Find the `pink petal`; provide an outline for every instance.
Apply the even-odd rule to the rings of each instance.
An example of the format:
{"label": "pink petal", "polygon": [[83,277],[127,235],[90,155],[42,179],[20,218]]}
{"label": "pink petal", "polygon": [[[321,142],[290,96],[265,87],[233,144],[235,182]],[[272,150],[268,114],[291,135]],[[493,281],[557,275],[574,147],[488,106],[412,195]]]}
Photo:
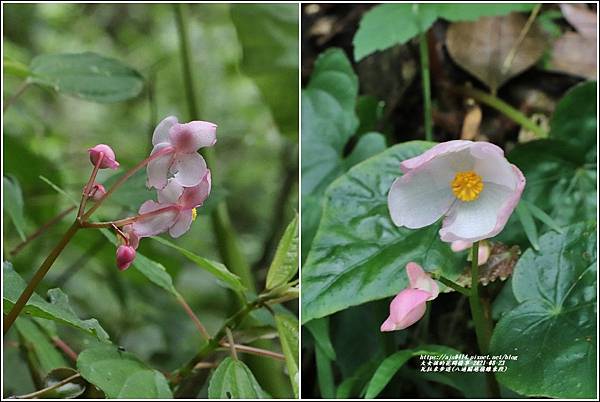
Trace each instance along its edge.
{"label": "pink petal", "polygon": [[181,210],[174,224],[169,231],[170,235],[174,238],[178,238],[179,237],[189,230],[190,227],[193,220],[193,215],[191,209]]}
{"label": "pink petal", "polygon": [[526,180],[523,174],[515,165],[511,165],[517,182],[516,187],[510,196],[502,205],[499,212],[496,224],[491,233],[491,237],[495,236],[501,232],[520,200],[526,184]]}
{"label": "pink petal", "polygon": [[211,174],[209,169],[206,174],[202,180],[197,186],[184,188],[182,196],[180,205],[187,209],[191,209],[202,205],[206,199],[209,195],[211,190]]}
{"label": "pink petal", "polygon": [[170,141],[180,153],[191,153],[196,152],[199,148],[211,146],[216,143],[216,125],[212,123],[203,121],[194,121],[184,124],[178,124],[172,127],[169,133]]}
{"label": "pink petal", "polygon": [[89,149],[88,150],[89,154],[91,163],[95,166],[101,153],[105,154],[100,165],[100,169],[108,168],[115,169],[119,167],[119,164],[116,160],[115,154],[111,147],[105,144],[99,144]]}
{"label": "pink petal", "polygon": [[473,243],[474,242],[460,240],[456,240],[451,243],[451,250],[454,252],[460,252],[468,249],[472,247]]}
{"label": "pink petal", "polygon": [[424,153],[416,157],[403,161],[400,165],[401,170],[405,173],[417,168],[439,156],[445,154],[452,152],[457,152],[469,148],[473,143],[472,141],[460,140],[454,140],[452,141],[444,142],[437,145],[424,152]]}
{"label": "pink petal", "polygon": [[[419,320],[424,314],[426,310],[426,301],[432,295],[428,292],[417,289],[403,289],[392,301],[390,305],[390,315],[381,327],[381,331],[399,330],[407,328]],[[393,324],[393,330],[392,327],[389,323]]]}
{"label": "pink petal", "polygon": [[169,179],[167,184],[162,190],[158,190],[157,193],[158,202],[162,204],[177,204],[180,202],[179,200],[184,191],[184,187],[183,187],[173,179]]}
{"label": "pink petal", "polygon": [[[163,189],[167,184],[169,170],[173,162],[174,153],[168,153],[149,162],[147,166],[147,186],[150,188]],[[151,157],[154,154],[171,146],[169,143],[160,143],[155,145],[151,153]]]}
{"label": "pink petal", "polygon": [[484,183],[495,183],[506,187],[512,190],[516,188],[517,184],[517,179],[514,174],[511,166],[504,156],[503,150],[495,145],[487,142],[476,142],[470,149],[472,156],[476,159],[472,170],[476,172],[482,179]]}
{"label": "pink petal", "polygon": [[439,292],[439,288],[436,281],[431,278],[422,268],[421,266],[413,262],[409,262],[406,267],[408,277],[409,277],[410,288],[422,290],[431,294],[428,300],[433,300],[438,296]]}
{"label": "pink petal", "polygon": [[122,231],[127,235],[129,243],[130,246],[136,249],[137,249],[139,245],[140,237],[135,231],[132,223],[121,228]]}
{"label": "pink petal", "polygon": [[190,154],[177,154],[174,166],[177,172],[174,177],[177,182],[184,187],[192,187],[198,185],[206,174],[207,168],[204,158],[199,154],[194,152]]}
{"label": "pink petal", "polygon": [[158,124],[155,129],[152,138],[152,144],[155,146],[159,144],[165,142],[170,142],[169,132],[172,127],[178,123],[177,117],[173,116],[168,116],[159,123]]}
{"label": "pink petal", "polygon": [[[139,237],[148,237],[160,234],[166,232],[175,222],[179,213],[175,208],[156,215],[139,220],[133,223],[133,229]],[[151,200],[148,200],[142,204],[138,213],[143,214],[170,206],[170,204],[161,204]]]}
{"label": "pink petal", "polygon": [[491,248],[488,242],[481,242],[478,251],[478,265],[480,266],[485,264],[489,258],[489,257],[491,253]]}

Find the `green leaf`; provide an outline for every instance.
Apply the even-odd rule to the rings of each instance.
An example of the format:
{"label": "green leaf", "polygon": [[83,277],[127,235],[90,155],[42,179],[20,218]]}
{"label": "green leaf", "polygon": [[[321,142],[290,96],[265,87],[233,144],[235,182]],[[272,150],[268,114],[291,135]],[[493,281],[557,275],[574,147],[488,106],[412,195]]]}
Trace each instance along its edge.
{"label": "green leaf", "polygon": [[30,66],[31,75],[28,79],[34,83],[52,88],[56,91],[62,93],[90,101],[104,103],[117,102],[136,97],[141,91],[143,87],[143,77],[135,70],[117,60],[90,52],[71,53],[40,55],[33,59]]}
{"label": "green leaf", "polygon": [[27,78],[30,73],[28,66],[16,60],[9,58],[5,56],[3,59],[3,74],[10,75],[21,78]]}
{"label": "green leaf", "polygon": [[583,83],[572,88],[567,92],[557,105],[550,122],[550,138],[561,140],[573,145],[578,148],[582,154],[587,155],[587,162],[591,163],[595,162],[597,123],[597,81]]}
{"label": "green leaf", "polygon": [[519,202],[522,204],[528,209],[531,215],[554,230],[558,233],[563,233],[562,229],[551,217],[538,207],[531,203],[523,199]]}
{"label": "green leaf", "polygon": [[268,394],[263,390],[248,367],[243,362],[226,357],[219,365],[211,377],[208,389],[208,397],[211,399],[262,399],[269,398]]}
{"label": "green leaf", "polygon": [[41,377],[45,377],[55,368],[69,366],[63,357],[57,350],[46,335],[33,320],[25,317],[18,317],[15,322],[15,326],[22,338],[22,342],[31,358],[30,360],[35,362],[40,373]]}
{"label": "green leaf", "polygon": [[[136,257],[132,265],[133,267],[153,283],[162,288],[173,295],[178,296],[178,292],[175,288],[171,277],[163,265],[151,260],[138,252],[137,251]],[[100,229],[103,235],[112,243],[116,246],[119,244],[115,237],[106,229]]]}
{"label": "green leaf", "polygon": [[68,193],[50,180],[42,175],[38,177],[47,184],[54,190],[58,193],[62,195],[70,201],[74,206],[78,206],[79,202]]}
{"label": "green leaf", "polygon": [[238,37],[242,46],[243,56],[241,63],[242,71],[254,80],[271,111],[274,119],[281,133],[296,141],[298,135],[298,6],[294,4],[232,4],[231,9],[231,17],[238,33]]}
{"label": "green leaf", "polygon": [[523,204],[519,203],[517,206],[516,211],[518,217],[523,227],[525,233],[530,243],[534,250],[539,250],[538,237],[538,232],[532,215],[527,207]]}
{"label": "green leaf", "polygon": [[287,227],[278,245],[275,255],[267,273],[266,288],[271,289],[284,285],[295,276],[298,270],[298,241],[298,218],[297,214]]}
{"label": "green leaf", "polygon": [[25,232],[25,221],[23,213],[23,195],[18,180],[14,177],[9,177],[3,176],[3,189],[4,191],[3,200],[6,211],[10,217],[20,237],[23,241],[26,239]]}
{"label": "green leaf", "polygon": [[291,382],[295,397],[298,398],[299,388],[299,376],[298,372],[299,366],[299,324],[297,318],[290,315],[275,314],[275,320],[283,352],[285,356],[289,377]]}
{"label": "green leaf", "polygon": [[490,349],[493,354],[510,354],[518,356],[518,360],[507,360],[507,370],[496,375],[501,383],[520,394],[531,396],[565,398],[595,398],[597,377],[596,366],[597,349],[596,280],[596,224],[592,222],[577,224],[567,227],[562,235],[550,232],[540,237],[540,251],[527,250],[516,265],[512,281],[514,295],[519,305],[501,317],[493,333]]}
{"label": "green leaf", "polygon": [[460,257],[451,251],[448,244],[440,241],[438,233],[439,223],[419,230],[396,227],[390,219],[387,203],[387,194],[392,183],[401,173],[399,167],[401,161],[417,156],[432,146],[432,143],[414,141],[397,145],[355,166],[331,185],[327,191],[322,220],[310,253],[302,270],[302,317],[303,323],[344,309],[351,306],[391,296],[397,293],[407,285],[407,278],[404,268],[410,260],[419,263],[428,271],[441,270],[446,277],[454,278],[464,269]]}
{"label": "green leaf", "polygon": [[365,14],[360,23],[359,28],[353,40],[354,48],[354,57],[357,61],[378,50],[384,50],[395,45],[405,43],[422,32],[426,32],[436,19],[441,18],[451,21],[463,21],[476,20],[483,16],[503,15],[513,11],[530,11],[535,4],[479,4],[475,3],[465,4],[450,3],[446,4],[416,4],[398,3],[396,4],[384,4],[375,7]]}
{"label": "green leaf", "polygon": [[385,141],[381,135],[375,134],[361,138],[352,155],[347,160],[344,152],[347,144],[358,128],[358,119],[355,111],[358,88],[358,80],[349,61],[341,49],[331,49],[321,54],[316,62],[314,72],[306,89],[302,91],[302,145],[303,155],[301,163],[302,178],[302,221],[301,225],[302,237],[302,259],[306,257],[313,237],[320,220],[322,196],[328,185],[355,163],[385,149]]}
{"label": "green leaf", "polygon": [[332,362],[325,352],[317,342],[315,345],[315,352],[317,375],[320,393],[323,399],[333,399],[336,394],[332,368],[331,366]]}
{"label": "green leaf", "polygon": [[[96,319],[81,320],[69,305],[68,296],[59,289],[52,289],[48,291],[49,303],[35,293],[31,297],[22,311],[30,316],[44,318],[56,321],[77,328],[97,337],[99,340],[104,341],[108,340],[108,335],[100,325]],[[3,301],[4,313],[8,313],[12,308],[27,285],[24,280],[17,274],[9,262],[3,262]]]}
{"label": "green leaf", "polygon": [[134,355],[120,350],[116,346],[106,345],[87,349],[80,353],[77,362],[77,367],[83,378],[100,388],[105,393],[107,398],[155,399],[172,398],[173,396],[168,383],[163,374],[147,366]]}
{"label": "green leaf", "polygon": [[240,292],[245,290],[245,288],[238,276],[230,272],[222,263],[203,258],[161,237],[155,236],[152,239],[179,252],[189,260],[193,262],[201,268],[213,275],[228,287],[236,291]]}
{"label": "green leaf", "polygon": [[456,350],[445,346],[437,345],[426,345],[418,348],[402,350],[395,353],[386,358],[378,367],[370,381],[367,388],[365,399],[374,399],[385,387],[400,368],[413,357],[421,355],[452,355],[461,354]]}
{"label": "green leaf", "polygon": [[315,341],[322,350],[330,360],[336,360],[336,353],[331,341],[329,330],[329,318],[325,317],[325,318],[316,319],[306,323],[306,327],[312,335]]}

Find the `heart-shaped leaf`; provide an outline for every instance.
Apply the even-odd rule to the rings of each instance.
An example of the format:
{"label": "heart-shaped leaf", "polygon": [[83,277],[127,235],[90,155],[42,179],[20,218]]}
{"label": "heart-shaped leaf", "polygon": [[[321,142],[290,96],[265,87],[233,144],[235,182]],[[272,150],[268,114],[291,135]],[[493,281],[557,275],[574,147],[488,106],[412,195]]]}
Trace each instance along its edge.
{"label": "heart-shaped leaf", "polygon": [[321,216],[322,195],[329,184],[354,164],[385,149],[385,141],[382,135],[377,133],[362,136],[348,157],[344,155],[345,147],[358,128],[358,120],[355,109],[358,90],[358,80],[347,57],[341,49],[330,49],[322,54],[316,62],[314,71],[307,88],[302,91],[302,143],[303,155],[301,163],[302,177],[302,226],[302,259],[306,257]]}
{"label": "heart-shaped leaf", "polygon": [[105,345],[87,349],[80,353],[77,362],[77,368],[85,379],[102,390],[108,398],[135,399],[157,399],[172,398],[172,394],[167,381],[162,373],[147,366],[133,354],[123,351],[112,345]]}
{"label": "heart-shaped leaf", "polygon": [[394,179],[401,175],[399,165],[401,161],[417,156],[434,144],[416,141],[397,145],[355,166],[331,185],[327,191],[321,224],[306,262],[302,270],[302,323],[325,316],[352,306],[394,295],[407,286],[406,264],[411,261],[419,263],[428,271],[441,269],[447,277],[455,278],[463,268],[460,258],[450,250],[450,246],[439,239],[437,224],[418,230],[395,227],[389,215],[387,201],[388,191]]}
{"label": "heart-shaped leaf", "polygon": [[248,367],[243,362],[226,357],[219,365],[213,374],[210,381],[208,389],[208,397],[212,399],[262,399],[269,398],[268,394],[263,390]]}
{"label": "heart-shaped leaf", "polygon": [[138,72],[119,61],[90,52],[83,53],[70,53],[41,55],[34,58],[30,66],[31,76],[27,79],[34,83],[50,87],[56,91],[90,101],[105,103],[123,101],[137,96],[143,88],[143,78]]}
{"label": "heart-shaped leaf", "polygon": [[596,224],[592,222],[568,226],[562,234],[549,232],[540,238],[540,252],[528,249],[520,259],[513,274],[512,287],[518,306],[502,316],[494,331],[490,348],[492,353],[498,355],[508,354],[517,356],[517,360],[506,360],[507,371],[497,374],[499,381],[522,395],[565,398],[595,398],[597,377],[596,366],[597,349],[596,306],[596,252]]}
{"label": "heart-shaped leaf", "polygon": [[[68,296],[59,289],[52,289],[47,292],[51,302],[48,302],[35,293],[31,297],[21,312],[36,317],[45,318],[69,325],[84,331],[94,336],[103,341],[108,340],[108,335],[100,325],[96,319],[81,320],[69,305]],[[4,313],[8,313],[12,308],[27,285],[25,282],[14,270],[11,263],[3,262],[3,301]]]}

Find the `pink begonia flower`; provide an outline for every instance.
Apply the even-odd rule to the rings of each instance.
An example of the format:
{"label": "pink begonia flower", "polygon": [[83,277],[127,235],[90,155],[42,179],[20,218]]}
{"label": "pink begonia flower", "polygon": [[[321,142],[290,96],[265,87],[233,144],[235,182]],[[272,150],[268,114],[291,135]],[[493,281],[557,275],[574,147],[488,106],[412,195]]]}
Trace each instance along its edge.
{"label": "pink begonia flower", "polygon": [[426,302],[435,299],[439,293],[439,287],[436,281],[431,278],[419,265],[413,262],[409,262],[406,267],[407,274],[409,278],[409,286],[398,294],[392,301],[390,305],[390,315],[381,326],[380,331],[386,332],[404,329],[412,325],[420,319],[424,314],[426,310]]}
{"label": "pink begonia flower", "polygon": [[112,169],[116,169],[119,167],[119,163],[116,160],[115,154],[111,147],[105,144],[99,144],[89,149],[88,150],[89,154],[91,163],[95,166],[101,153],[105,154],[100,165],[100,169],[108,168]]}
{"label": "pink begonia flower", "polygon": [[122,245],[118,247],[116,253],[116,257],[117,267],[122,271],[128,268],[134,260],[136,255],[136,251],[135,248],[127,245]]}
{"label": "pink begonia flower", "polygon": [[[485,264],[489,258],[491,251],[491,247],[489,243],[490,242],[482,241],[479,246],[478,253],[478,265],[480,266]],[[455,252],[463,251],[472,247],[473,242],[458,240],[451,243],[451,250]]]}
{"label": "pink begonia flower", "polygon": [[404,161],[399,165],[404,174],[393,182],[388,197],[388,205],[393,222],[398,226],[414,229],[429,226],[445,215],[442,227],[439,232],[442,241],[449,242],[460,240],[472,242],[493,237],[501,232],[519,201],[525,185],[525,178],[519,169],[506,160],[502,149],[490,143],[455,140],[436,145],[419,156]]}
{"label": "pink begonia flower", "polygon": [[138,238],[152,236],[168,231],[173,238],[177,238],[187,232],[196,216],[196,208],[202,205],[210,193],[211,187],[211,177],[210,170],[207,169],[204,176],[198,185],[191,187],[184,187],[172,178],[163,189],[158,191],[158,202],[150,200],[143,203],[139,210],[139,214],[144,214],[162,209],[166,211],[153,216],[134,222],[132,227],[133,231]]}
{"label": "pink begonia flower", "polygon": [[160,122],[155,129],[152,140],[153,148],[151,155],[160,152],[165,154],[148,163],[147,170],[148,177],[147,182],[148,187],[153,187],[160,190],[166,186],[171,175],[178,184],[184,187],[193,187],[199,184],[205,175],[208,168],[203,157],[196,152],[201,148],[211,146],[216,143],[216,125],[212,123],[203,121],[194,121],[183,124],[178,123],[177,118],[173,116],[169,116]]}

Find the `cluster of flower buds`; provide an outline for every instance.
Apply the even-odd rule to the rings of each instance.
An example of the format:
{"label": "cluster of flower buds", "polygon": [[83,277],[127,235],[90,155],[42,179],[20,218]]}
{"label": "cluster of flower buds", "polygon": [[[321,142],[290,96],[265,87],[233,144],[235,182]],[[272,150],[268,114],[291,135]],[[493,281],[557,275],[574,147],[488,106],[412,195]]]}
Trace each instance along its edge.
{"label": "cluster of flower buds", "polygon": [[[117,266],[121,270],[127,269],[135,259],[137,247],[141,238],[153,236],[167,232],[173,237],[177,238],[187,232],[196,217],[196,208],[202,205],[211,192],[211,174],[203,157],[197,152],[200,148],[212,146],[216,143],[216,124],[203,121],[196,121],[180,124],[174,116],[169,116],[159,123],[154,131],[152,140],[153,148],[147,160],[147,187],[157,190],[157,201],[147,200],[140,207],[137,215],[119,230],[121,241],[116,253]],[[115,169],[120,166],[110,145],[100,144],[89,149],[90,160],[95,167],[99,163],[99,169]],[[107,192],[100,183],[94,183],[88,195],[91,199],[100,200]]]}

